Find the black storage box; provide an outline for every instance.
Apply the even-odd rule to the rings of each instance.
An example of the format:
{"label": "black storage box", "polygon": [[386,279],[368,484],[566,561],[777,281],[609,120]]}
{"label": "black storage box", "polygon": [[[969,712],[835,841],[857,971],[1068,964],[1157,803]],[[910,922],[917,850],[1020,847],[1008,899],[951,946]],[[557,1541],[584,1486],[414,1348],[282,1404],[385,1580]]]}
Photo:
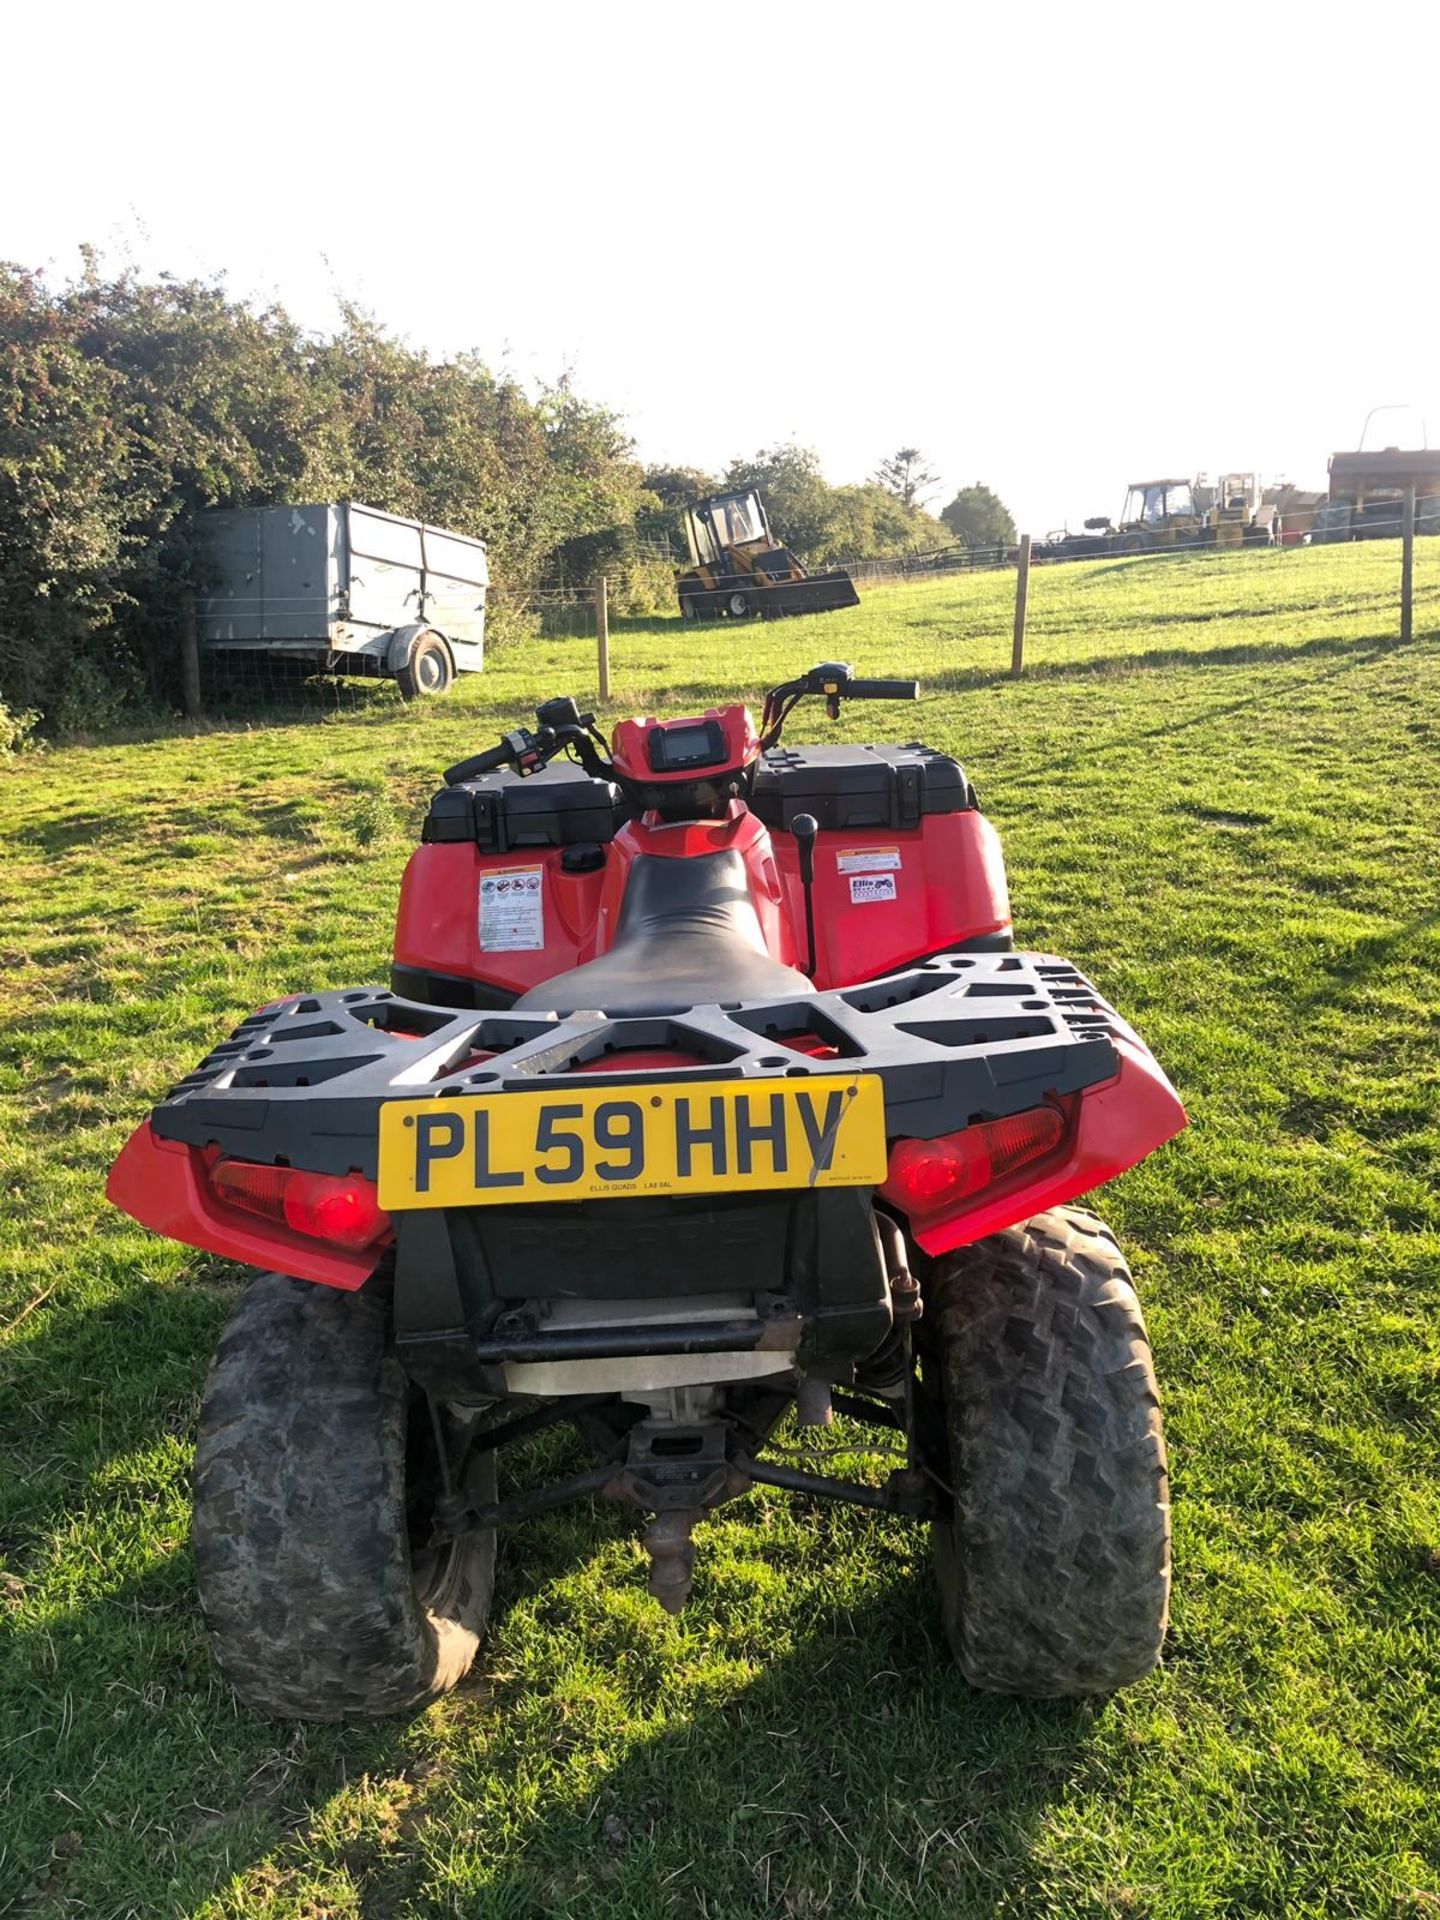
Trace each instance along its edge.
{"label": "black storage box", "polygon": [[959,762],[917,742],[901,746],[808,746],[772,749],[763,755],[756,773],[751,803],[754,812],[770,827],[789,831],[797,814],[811,813],[821,830],[872,828],[896,830],[917,827],[923,815],[973,810],[977,799]]}
{"label": "black storage box", "polygon": [[631,813],[618,788],[567,763],[555,763],[526,778],[504,769],[440,791],[432,800],[421,834],[424,842],[472,842],[488,853],[518,849],[608,842]]}

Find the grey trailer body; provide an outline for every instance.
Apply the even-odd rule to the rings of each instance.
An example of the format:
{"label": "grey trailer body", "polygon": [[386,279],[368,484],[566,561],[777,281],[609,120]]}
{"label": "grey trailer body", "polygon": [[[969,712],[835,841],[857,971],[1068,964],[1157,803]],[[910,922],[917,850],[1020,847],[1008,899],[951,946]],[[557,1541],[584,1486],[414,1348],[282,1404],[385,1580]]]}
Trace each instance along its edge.
{"label": "grey trailer body", "polygon": [[319,669],[393,675],[409,691],[444,690],[424,671],[416,677],[416,661],[437,659],[439,640],[455,672],[481,669],[488,570],[484,542],[348,502],[309,505],[211,511],[203,516],[214,572],[212,588],[197,601],[199,637],[206,651],[276,653],[313,661]]}

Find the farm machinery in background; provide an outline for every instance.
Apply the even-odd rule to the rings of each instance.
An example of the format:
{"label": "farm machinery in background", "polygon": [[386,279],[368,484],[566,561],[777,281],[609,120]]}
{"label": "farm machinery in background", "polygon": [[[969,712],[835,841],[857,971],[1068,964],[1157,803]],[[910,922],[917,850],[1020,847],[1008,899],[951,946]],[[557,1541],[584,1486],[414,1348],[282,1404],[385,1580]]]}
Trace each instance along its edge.
{"label": "farm machinery in background", "polygon": [[688,620],[770,617],[835,610],[858,605],[859,597],[850,575],[842,569],[812,575],[774,535],[759,493],[752,489],[707,496],[694,502],[683,514],[691,564],[675,577],[682,614]]}
{"label": "farm machinery in background", "polygon": [[1312,538],[1316,545],[1380,538],[1399,538],[1403,531],[1406,495],[1412,487],[1416,493],[1414,530],[1417,535],[1440,535],[1440,450],[1388,448],[1375,451],[1336,451],[1329,462],[1330,492],[1318,515]]}
{"label": "farm machinery in background", "polygon": [[1193,479],[1172,477],[1130,483],[1119,523],[1104,515],[1085,520],[1083,532],[1058,531],[1036,546],[1033,557],[1042,560],[1067,560],[1131,554],[1166,548],[1190,549],[1278,544],[1282,537],[1282,495],[1299,493],[1289,487],[1262,488],[1255,472],[1226,473],[1213,482],[1202,474]]}

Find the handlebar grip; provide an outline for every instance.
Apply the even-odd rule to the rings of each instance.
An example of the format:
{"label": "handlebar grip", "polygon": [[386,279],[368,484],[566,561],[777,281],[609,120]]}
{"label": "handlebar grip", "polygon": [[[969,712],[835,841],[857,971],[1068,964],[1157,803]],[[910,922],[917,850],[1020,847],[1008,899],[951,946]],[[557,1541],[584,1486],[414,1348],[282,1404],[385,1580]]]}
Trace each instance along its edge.
{"label": "handlebar grip", "polygon": [[507,738],[496,747],[476,754],[446,769],[443,776],[446,786],[455,785],[490,771],[512,765],[515,751],[513,739]]}
{"label": "handlebar grip", "polygon": [[919,698],[920,690],[918,681],[911,680],[869,679],[855,679],[843,691],[844,697],[852,698],[886,700],[913,700]]}

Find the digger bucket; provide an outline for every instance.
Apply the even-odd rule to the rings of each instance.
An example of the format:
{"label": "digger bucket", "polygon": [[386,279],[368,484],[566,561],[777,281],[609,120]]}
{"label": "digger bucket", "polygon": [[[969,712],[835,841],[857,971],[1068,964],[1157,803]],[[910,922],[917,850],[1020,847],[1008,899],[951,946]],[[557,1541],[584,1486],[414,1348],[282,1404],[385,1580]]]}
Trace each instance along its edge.
{"label": "digger bucket", "polygon": [[843,609],[859,604],[859,596],[851,577],[843,569],[812,575],[802,580],[767,584],[755,594],[757,608],[766,618]]}

